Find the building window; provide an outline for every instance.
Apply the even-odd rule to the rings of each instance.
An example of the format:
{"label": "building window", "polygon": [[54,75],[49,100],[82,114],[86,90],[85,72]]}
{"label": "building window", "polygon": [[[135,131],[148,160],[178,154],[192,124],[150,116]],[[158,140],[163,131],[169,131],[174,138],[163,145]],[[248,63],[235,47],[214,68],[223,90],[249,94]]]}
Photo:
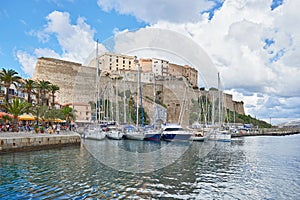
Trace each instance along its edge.
{"label": "building window", "polygon": [[118,59],[116,59],[117,64],[118,63]]}
{"label": "building window", "polygon": [[8,94],[15,95],[15,93],[14,89],[9,89],[8,92]]}

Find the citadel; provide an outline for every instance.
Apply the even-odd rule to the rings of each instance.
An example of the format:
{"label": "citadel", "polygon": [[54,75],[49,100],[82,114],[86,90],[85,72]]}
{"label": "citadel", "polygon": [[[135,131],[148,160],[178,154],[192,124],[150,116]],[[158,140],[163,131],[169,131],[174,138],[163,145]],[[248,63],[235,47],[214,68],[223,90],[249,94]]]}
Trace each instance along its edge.
{"label": "citadel", "polygon": [[[198,71],[191,66],[171,63],[169,61],[156,58],[138,58],[133,56],[111,53],[104,53],[96,59],[91,60],[87,67],[79,63],[51,58],[46,58],[42,57],[37,59],[33,79],[37,80],[47,80],[61,88],[56,95],[56,103],[60,105],[67,105],[76,110],[76,121],[85,123],[94,121],[93,110],[91,102],[96,102],[96,94],[103,98],[109,98],[114,102],[125,102],[129,97],[129,93],[136,103],[138,100],[138,70],[140,66],[140,75],[142,86],[142,92],[143,106],[153,124],[157,114],[153,109],[154,105],[159,111],[162,122],[180,123],[184,126],[191,124],[191,113],[198,113],[200,109],[195,106],[195,102],[199,102],[199,97],[206,98],[211,102],[215,102],[219,93],[218,89],[206,91],[204,88],[198,88]],[[224,108],[245,115],[243,102],[237,102],[232,99],[232,95],[223,93],[221,100]],[[124,114],[126,110],[122,113],[123,108],[117,109],[115,104],[114,112],[115,120],[126,121]],[[97,77],[97,65],[99,69]],[[128,95],[124,96],[125,92]]]}

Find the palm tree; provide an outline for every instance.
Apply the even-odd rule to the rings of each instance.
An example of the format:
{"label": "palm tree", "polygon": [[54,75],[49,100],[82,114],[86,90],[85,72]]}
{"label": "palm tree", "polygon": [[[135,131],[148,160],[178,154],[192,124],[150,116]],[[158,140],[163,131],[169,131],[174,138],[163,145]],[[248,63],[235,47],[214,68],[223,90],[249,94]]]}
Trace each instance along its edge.
{"label": "palm tree", "polygon": [[21,77],[16,74],[18,74],[15,70],[11,69],[7,70],[4,68],[2,68],[2,71],[0,73],[0,80],[3,84],[6,89],[6,101],[9,101],[9,89],[11,85],[12,84],[14,84],[17,88],[17,84],[20,82],[21,78]]}
{"label": "palm tree", "polygon": [[7,112],[13,115],[13,122],[12,120],[13,127],[12,131],[14,132],[18,132],[18,116],[24,114],[24,113],[28,113],[32,107],[32,105],[25,101],[18,99],[13,99],[11,103],[10,103],[7,101],[6,100],[4,105],[1,106],[7,111]]}
{"label": "palm tree", "polygon": [[37,87],[36,96],[37,94],[37,104],[40,104],[40,100],[39,99],[40,97],[42,101],[41,104],[43,105],[45,104],[47,99],[46,94],[48,93],[50,84],[52,84],[48,81],[42,80],[38,80]]}
{"label": "palm tree", "polygon": [[75,112],[77,112],[71,108],[72,107],[66,106],[62,108],[61,111],[62,112],[65,119],[66,119],[67,125],[69,125],[70,127],[71,120],[75,120],[76,118]]}
{"label": "palm tree", "polygon": [[50,92],[52,97],[52,107],[54,107],[55,103],[55,93],[59,91],[60,87],[59,89],[59,86],[52,84],[50,84],[49,89]]}
{"label": "palm tree", "polygon": [[32,102],[31,95],[33,93],[37,86],[37,84],[34,80],[28,79],[26,79],[21,85],[22,90],[27,93],[27,102],[30,103]]}

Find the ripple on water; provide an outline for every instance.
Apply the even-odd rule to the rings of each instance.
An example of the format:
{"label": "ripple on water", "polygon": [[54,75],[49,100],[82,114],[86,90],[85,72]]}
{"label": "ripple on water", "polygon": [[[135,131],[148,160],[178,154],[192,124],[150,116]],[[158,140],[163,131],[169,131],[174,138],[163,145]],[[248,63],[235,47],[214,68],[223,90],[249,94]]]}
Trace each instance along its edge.
{"label": "ripple on water", "polygon": [[[224,143],[220,144],[216,143],[193,143],[184,155],[168,166],[150,173],[140,174],[128,173],[115,170],[103,164],[96,159],[83,147],[66,147],[58,149],[1,155],[0,160],[0,199],[7,199],[102,199],[119,198],[148,199],[172,198],[177,199],[297,199],[300,192],[300,164],[299,149],[300,136],[291,138],[283,137],[279,140],[272,138],[248,138],[237,144]],[[145,151],[153,151],[157,146],[151,147],[148,143],[131,146],[128,142],[123,144],[123,148],[140,151],[145,147]],[[205,156],[198,156],[199,152],[212,147],[212,151]],[[286,148],[274,151],[273,142],[280,148]],[[126,162],[126,157],[121,158]],[[164,159],[165,154],[160,157]]]}

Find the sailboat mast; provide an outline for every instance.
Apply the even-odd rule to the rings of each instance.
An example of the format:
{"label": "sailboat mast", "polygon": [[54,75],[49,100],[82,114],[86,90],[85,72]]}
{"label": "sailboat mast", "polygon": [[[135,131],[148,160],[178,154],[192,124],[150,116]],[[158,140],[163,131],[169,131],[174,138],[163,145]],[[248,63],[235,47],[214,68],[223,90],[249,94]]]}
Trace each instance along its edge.
{"label": "sailboat mast", "polygon": [[125,73],[124,71],[123,84],[123,96],[124,110],[124,124],[128,123],[125,121],[127,121],[126,116],[126,98],[125,83]]}
{"label": "sailboat mast", "polygon": [[116,85],[115,83],[116,89],[116,93],[115,97],[116,105],[116,123],[120,124],[119,123],[119,111],[118,96],[118,78],[116,78]]}
{"label": "sailboat mast", "polygon": [[220,85],[220,76],[218,71],[218,116],[219,128],[221,125],[221,100]]}
{"label": "sailboat mast", "polygon": [[[139,69],[139,64],[138,67],[138,75],[137,86],[138,84],[137,90],[136,105],[136,124],[137,128],[139,125],[139,119],[138,121],[139,117],[139,108],[138,101],[139,93],[139,89],[140,85],[139,87],[140,83],[139,81],[140,77],[138,76],[140,76]],[[137,62],[137,60],[134,61]]]}
{"label": "sailboat mast", "polygon": [[98,41],[97,39],[96,54],[96,122],[99,123],[99,112],[98,114],[99,110],[99,67],[98,52]]}
{"label": "sailboat mast", "polygon": [[142,128],[144,125],[144,112],[142,102],[142,90],[141,77],[140,64],[138,64],[138,75],[139,87],[139,91],[140,105],[139,105],[141,110],[142,124]]}

